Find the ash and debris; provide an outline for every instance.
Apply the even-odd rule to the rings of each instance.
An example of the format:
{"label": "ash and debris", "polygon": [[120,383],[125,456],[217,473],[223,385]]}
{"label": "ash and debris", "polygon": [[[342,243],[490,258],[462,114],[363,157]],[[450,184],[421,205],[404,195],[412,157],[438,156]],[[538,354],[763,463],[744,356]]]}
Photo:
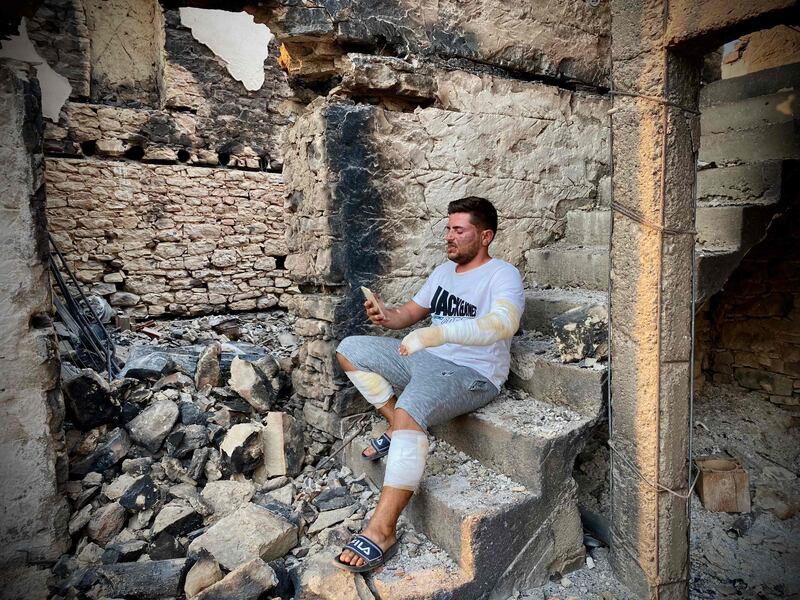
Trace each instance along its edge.
{"label": "ash and debris", "polygon": [[523,435],[529,435],[550,438],[557,438],[570,431],[585,425],[591,418],[580,414],[565,405],[558,405],[536,399],[530,394],[522,390],[504,387],[497,399],[475,412],[490,421],[513,427],[515,431]]}
{"label": "ash and debris", "polygon": [[[748,473],[752,506],[751,512],[745,514],[708,512],[695,493],[691,499],[691,524],[690,551],[691,569],[690,598],[697,600],[736,598],[761,599],[800,598],[800,526],[800,446],[797,442],[800,431],[800,412],[772,404],[759,393],[725,385],[705,387],[696,397],[694,407],[693,452],[695,457],[714,454],[728,455],[737,459]],[[585,567],[522,597],[534,599],[601,599],[634,600],[634,596],[615,580],[608,564],[608,550],[604,548],[587,549],[593,560],[593,569]],[[574,475],[579,487],[579,505],[608,519],[609,509],[607,431],[599,429],[576,461]]]}
{"label": "ash and debris", "polygon": [[726,454],[737,459],[748,473],[752,506],[751,512],[746,514],[713,513],[705,510],[696,494],[691,500],[691,597],[700,600],[715,598],[800,598],[800,494],[800,412],[780,407],[766,400],[762,394],[733,386],[707,386],[696,399],[694,413],[694,455]]}
{"label": "ash and debris", "polygon": [[[65,362],[65,394],[68,410],[69,479],[63,485],[71,506],[69,528],[73,546],[53,567],[51,599],[122,597],[175,598],[312,598],[319,581],[345,588],[358,585],[362,596],[368,592],[364,580],[335,569],[331,562],[333,552],[364,527],[377,502],[378,490],[370,480],[330,461],[322,469],[313,467],[331,452],[334,438],[302,425],[301,407],[291,393],[289,377],[301,341],[291,333],[291,316],[277,312],[149,323],[142,329],[114,333],[121,358],[150,346],[169,356],[170,351],[201,348],[195,373],[187,372],[179,359],[139,365],[134,374],[107,384],[104,376]],[[413,564],[453,567],[427,539],[401,519],[398,530],[404,557],[414,558]],[[261,348],[251,364],[239,350]],[[237,360],[247,375],[234,382]],[[400,569],[397,557],[385,569]],[[234,357],[225,368],[226,352]]]}

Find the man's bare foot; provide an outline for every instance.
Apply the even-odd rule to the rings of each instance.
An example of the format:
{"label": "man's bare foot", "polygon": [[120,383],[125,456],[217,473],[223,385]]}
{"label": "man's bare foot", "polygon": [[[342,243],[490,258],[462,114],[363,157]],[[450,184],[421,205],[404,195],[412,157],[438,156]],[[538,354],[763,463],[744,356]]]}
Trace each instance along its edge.
{"label": "man's bare foot", "polygon": [[[371,458],[376,452],[375,448],[371,445],[368,445],[361,454],[366,458]],[[389,436],[390,440],[393,432],[391,428],[389,428],[384,432]]]}
{"label": "man's bare foot", "polygon": [[[377,528],[373,529],[371,523],[360,533],[371,540],[381,548],[384,552],[396,543],[396,535],[394,531],[387,535],[380,532]],[[365,560],[348,549],[342,551],[339,557],[341,561],[357,567],[366,564]]]}

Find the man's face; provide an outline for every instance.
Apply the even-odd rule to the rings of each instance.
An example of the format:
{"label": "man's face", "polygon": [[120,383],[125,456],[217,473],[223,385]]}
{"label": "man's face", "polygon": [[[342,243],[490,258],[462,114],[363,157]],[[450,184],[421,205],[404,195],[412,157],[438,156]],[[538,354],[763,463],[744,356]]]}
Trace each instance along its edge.
{"label": "man's face", "polygon": [[453,213],[448,216],[448,223],[445,229],[445,236],[447,255],[448,259],[460,264],[469,263],[478,253],[482,245],[482,240],[486,239],[490,240],[490,231],[486,230],[482,231],[471,223],[469,213]]}

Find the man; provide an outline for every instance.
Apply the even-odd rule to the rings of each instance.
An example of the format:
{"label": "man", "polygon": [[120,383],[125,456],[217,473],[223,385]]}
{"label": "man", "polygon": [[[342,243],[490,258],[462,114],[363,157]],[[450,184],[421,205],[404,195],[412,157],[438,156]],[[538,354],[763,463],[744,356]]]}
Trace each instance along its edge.
{"label": "man", "polygon": [[362,455],[366,460],[376,460],[388,454],[383,490],[374,514],[365,530],[351,540],[335,561],[338,567],[357,572],[364,572],[378,567],[397,551],[396,522],[421,480],[428,449],[427,428],[484,406],[494,398],[508,375],[511,338],[518,328],[524,304],[523,282],[518,271],[512,264],[490,257],[488,250],[497,232],[497,211],[487,199],[468,197],[449,203],[445,236],[448,261],[436,268],[412,300],[396,308],[385,308],[379,300],[365,302],[366,314],[372,323],[391,329],[405,329],[431,315],[433,325],[413,331],[402,340],[371,336],[354,336],[344,339],[337,348],[337,358],[344,371],[364,397],[387,419],[389,425],[386,435],[374,440]]}

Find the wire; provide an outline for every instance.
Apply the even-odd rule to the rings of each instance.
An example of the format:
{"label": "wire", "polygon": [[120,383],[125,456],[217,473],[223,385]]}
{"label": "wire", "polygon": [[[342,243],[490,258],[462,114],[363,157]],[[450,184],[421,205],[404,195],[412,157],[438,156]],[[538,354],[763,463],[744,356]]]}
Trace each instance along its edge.
{"label": "wire", "polygon": [[698,469],[693,480],[689,487],[688,491],[684,494],[662,485],[658,482],[652,482],[644,476],[636,466],[632,462],[627,459],[621,451],[617,449],[613,442],[609,439],[608,445],[612,452],[619,456],[623,462],[629,466],[641,480],[654,489],[658,491],[667,492],[677,497],[685,500],[691,497],[700,473]]}

